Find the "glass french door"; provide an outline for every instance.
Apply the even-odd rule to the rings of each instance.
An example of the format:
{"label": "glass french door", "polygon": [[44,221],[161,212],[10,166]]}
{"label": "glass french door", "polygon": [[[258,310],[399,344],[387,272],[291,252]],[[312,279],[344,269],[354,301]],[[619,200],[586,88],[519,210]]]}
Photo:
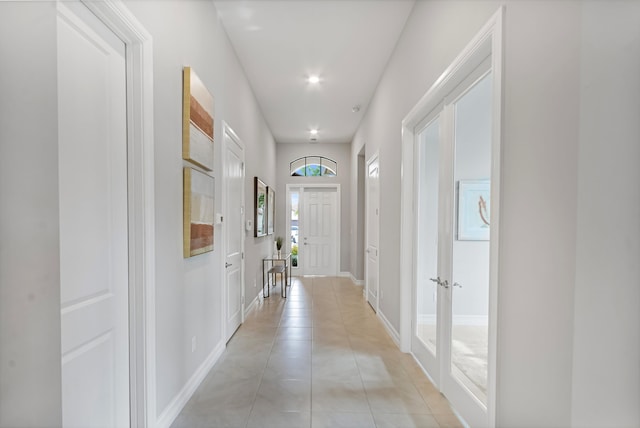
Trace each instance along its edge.
{"label": "glass french door", "polygon": [[490,71],[479,69],[449,95],[437,110],[427,117],[417,129],[415,144],[416,234],[414,246],[414,309],[412,344],[413,352],[442,392],[470,426],[486,426],[488,422],[487,412],[490,258],[492,143],[492,80]]}

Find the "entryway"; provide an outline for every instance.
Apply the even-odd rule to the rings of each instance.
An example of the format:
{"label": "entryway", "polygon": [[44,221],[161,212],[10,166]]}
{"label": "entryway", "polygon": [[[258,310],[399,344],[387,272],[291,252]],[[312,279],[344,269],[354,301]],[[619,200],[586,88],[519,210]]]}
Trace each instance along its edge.
{"label": "entryway", "polygon": [[337,275],[340,256],[339,234],[340,226],[340,185],[308,185],[299,187],[287,184],[287,227],[290,233],[289,249],[292,253],[293,275]]}

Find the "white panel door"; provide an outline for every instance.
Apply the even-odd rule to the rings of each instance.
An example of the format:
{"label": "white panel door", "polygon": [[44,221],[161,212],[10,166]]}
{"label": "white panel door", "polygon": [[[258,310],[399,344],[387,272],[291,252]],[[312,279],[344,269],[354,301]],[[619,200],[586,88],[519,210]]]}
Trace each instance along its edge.
{"label": "white panel door", "polygon": [[365,280],[367,300],[376,312],[378,311],[379,299],[379,160],[377,155],[368,161],[367,165],[366,190],[366,253]]}
{"label": "white panel door", "polygon": [[338,243],[337,222],[337,189],[324,189],[305,188],[303,192],[303,210],[301,232],[302,243],[303,267],[304,275],[337,275],[337,247]]}
{"label": "white panel door", "polygon": [[60,242],[62,403],[63,425],[67,427],[129,427],[128,270],[126,93],[124,44],[80,3],[69,3],[68,7],[58,3],[58,71]]}
{"label": "white panel door", "polygon": [[224,216],[225,268],[224,278],[226,297],[226,338],[228,341],[243,321],[243,307],[244,293],[243,282],[244,272],[243,267],[244,231],[244,151],[239,141],[233,132],[225,125],[224,136],[225,157],[224,172],[225,212]]}

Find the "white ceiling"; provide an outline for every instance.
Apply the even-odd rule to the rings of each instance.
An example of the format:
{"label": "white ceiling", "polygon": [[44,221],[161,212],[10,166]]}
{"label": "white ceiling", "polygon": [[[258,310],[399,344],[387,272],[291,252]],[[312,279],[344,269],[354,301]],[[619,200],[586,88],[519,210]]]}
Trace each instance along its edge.
{"label": "white ceiling", "polygon": [[[214,0],[222,22],[250,82],[268,124],[277,143],[309,142],[311,129],[318,128],[318,142],[333,143],[350,143],[359,124],[414,4],[414,0]],[[312,74],[320,75],[321,82],[315,86],[305,80]],[[358,114],[351,111],[355,105],[362,106]]]}

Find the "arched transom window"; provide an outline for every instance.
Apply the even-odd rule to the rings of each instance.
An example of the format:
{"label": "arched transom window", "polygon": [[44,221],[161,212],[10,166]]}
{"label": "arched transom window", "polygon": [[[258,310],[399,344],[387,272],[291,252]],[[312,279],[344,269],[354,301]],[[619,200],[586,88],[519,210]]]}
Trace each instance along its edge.
{"label": "arched transom window", "polygon": [[295,160],[290,163],[290,172],[291,176],[301,176],[318,177],[322,176],[329,177],[333,177],[337,176],[337,163],[333,160],[320,156],[307,156]]}

